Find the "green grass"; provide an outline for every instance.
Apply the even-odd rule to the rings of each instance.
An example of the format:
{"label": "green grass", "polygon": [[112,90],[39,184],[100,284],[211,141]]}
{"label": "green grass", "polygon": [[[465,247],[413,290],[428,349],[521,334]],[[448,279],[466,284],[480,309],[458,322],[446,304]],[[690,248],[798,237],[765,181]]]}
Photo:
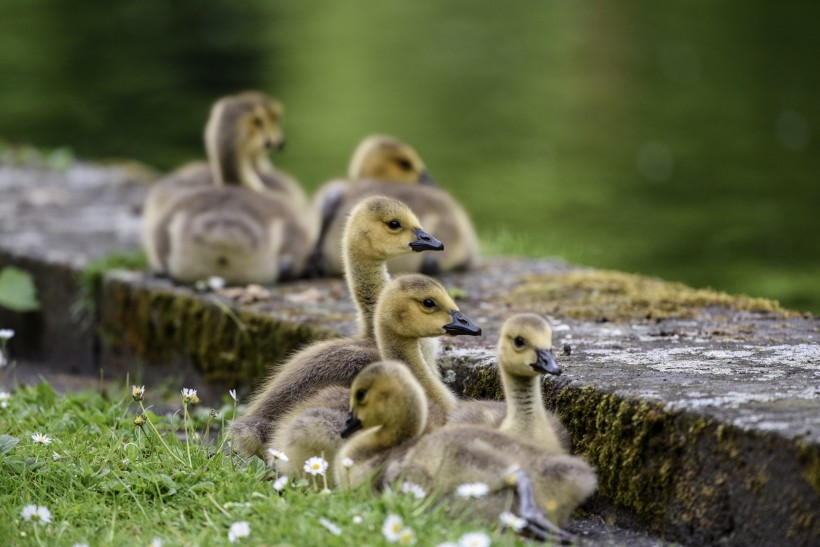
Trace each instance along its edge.
{"label": "green grass", "polygon": [[[515,545],[521,540],[484,523],[449,517],[429,499],[419,501],[410,496],[391,492],[375,495],[363,490],[322,492],[306,481],[288,486],[282,495],[273,490],[273,473],[260,459],[225,455],[224,438],[220,432],[236,410],[228,396],[220,409],[198,408],[187,421],[179,395],[162,407],[169,411],[159,417],[151,412],[151,404],[163,404],[156,392],[148,391],[144,403],[150,423],[137,427],[133,420],[143,412],[125,387],[101,394],[93,391],[58,395],[46,382],[13,392],[0,412],[0,473],[0,535],[4,544],[23,545],[148,545],[154,537],[162,539],[165,545],[225,545],[232,522],[248,521],[251,534],[239,542],[244,544],[345,545],[386,545],[381,528],[388,514],[397,514],[414,533],[417,545],[434,545],[446,541],[456,541],[464,533],[481,530],[491,535],[494,545]],[[20,513],[28,503],[46,507],[51,511],[52,523],[40,525],[24,521]],[[204,435],[210,421],[211,441],[186,443],[186,425]],[[337,537],[318,522],[323,517],[342,528]],[[32,434],[43,433],[54,439],[49,446],[33,442]],[[354,516],[362,517],[361,523],[353,523]]]}

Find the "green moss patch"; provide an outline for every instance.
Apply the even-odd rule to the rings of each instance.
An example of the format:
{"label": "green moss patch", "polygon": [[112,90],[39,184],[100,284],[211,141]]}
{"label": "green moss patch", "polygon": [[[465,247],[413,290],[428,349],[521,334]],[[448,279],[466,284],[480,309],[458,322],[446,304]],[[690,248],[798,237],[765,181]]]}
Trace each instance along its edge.
{"label": "green moss patch", "polygon": [[595,271],[575,271],[557,274],[522,275],[522,283],[511,295],[513,306],[526,303],[527,307],[543,313],[585,319],[620,321],[643,319],[687,318],[698,316],[703,310],[716,307],[742,311],[775,313],[786,315],[794,313],[783,309],[776,301],[740,295],[736,296],[708,289],[694,289],[680,283],[667,282],[654,278],[614,271],[599,270]]}

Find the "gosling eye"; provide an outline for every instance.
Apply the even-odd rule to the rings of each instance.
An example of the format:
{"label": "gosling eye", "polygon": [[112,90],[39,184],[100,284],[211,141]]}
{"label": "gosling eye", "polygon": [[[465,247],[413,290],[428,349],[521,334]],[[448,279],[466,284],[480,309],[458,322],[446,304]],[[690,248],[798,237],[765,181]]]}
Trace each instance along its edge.
{"label": "gosling eye", "polygon": [[411,171],[412,169],[412,165],[410,161],[406,159],[397,159],[396,162],[400,168],[404,171]]}
{"label": "gosling eye", "polygon": [[524,347],[525,341],[521,336],[517,336],[514,340],[515,346],[518,348]]}
{"label": "gosling eye", "polygon": [[432,299],[429,298],[424,300],[423,301],[422,303],[425,308],[431,309],[429,308],[434,308],[436,305],[435,301]]}
{"label": "gosling eye", "polygon": [[356,391],[355,396],[356,401],[360,403],[363,401],[366,395],[366,390],[364,389],[360,389]]}
{"label": "gosling eye", "polygon": [[401,228],[401,224],[398,220],[394,219],[387,222],[387,224],[391,230],[396,230],[400,228]]}
{"label": "gosling eye", "polygon": [[260,117],[256,116],[253,119],[253,121],[254,125],[258,128],[262,128],[263,126],[263,121]]}

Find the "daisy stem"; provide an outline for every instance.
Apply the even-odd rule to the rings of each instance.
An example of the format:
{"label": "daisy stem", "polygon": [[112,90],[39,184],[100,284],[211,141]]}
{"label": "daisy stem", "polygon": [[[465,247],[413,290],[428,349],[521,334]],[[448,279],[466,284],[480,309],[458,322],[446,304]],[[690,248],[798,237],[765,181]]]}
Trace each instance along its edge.
{"label": "daisy stem", "polygon": [[39,529],[39,525],[35,523],[34,527],[34,531],[35,539],[38,545],[43,546],[44,546],[44,542],[40,539],[38,529]]}
{"label": "daisy stem", "polygon": [[189,421],[188,407],[187,403],[183,403],[184,411],[184,420],[186,439],[186,450],[188,458],[189,467],[193,468],[190,451],[190,442]]}
{"label": "daisy stem", "polygon": [[178,461],[184,465],[185,461],[180,457],[172,451],[149,418],[146,412],[142,401],[139,402],[142,412],[146,417],[146,421],[157,436],[164,447],[165,447],[166,451]]}

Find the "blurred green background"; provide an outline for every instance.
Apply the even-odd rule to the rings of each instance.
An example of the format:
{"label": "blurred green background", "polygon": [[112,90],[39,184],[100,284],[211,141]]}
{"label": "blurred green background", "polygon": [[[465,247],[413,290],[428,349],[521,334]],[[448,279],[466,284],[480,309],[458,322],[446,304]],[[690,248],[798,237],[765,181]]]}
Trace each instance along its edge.
{"label": "blurred green background", "polygon": [[273,159],[311,190],[330,177],[343,174],[354,145],[369,132],[390,132],[415,144],[439,182],[468,207],[490,253],[562,256],[572,262],[657,275],[695,285],[776,298],[789,307],[820,312],[820,154],[818,150],[820,111],[820,3],[773,4],[764,0],[677,2],[500,2],[488,0],[299,2],[158,0],[133,2],[4,0],[0,6],[0,139],[46,147],[68,145],[82,158],[130,157],[165,170],[203,154],[201,134],[210,103],[221,95],[253,87],[268,91],[285,102],[288,149]]}

